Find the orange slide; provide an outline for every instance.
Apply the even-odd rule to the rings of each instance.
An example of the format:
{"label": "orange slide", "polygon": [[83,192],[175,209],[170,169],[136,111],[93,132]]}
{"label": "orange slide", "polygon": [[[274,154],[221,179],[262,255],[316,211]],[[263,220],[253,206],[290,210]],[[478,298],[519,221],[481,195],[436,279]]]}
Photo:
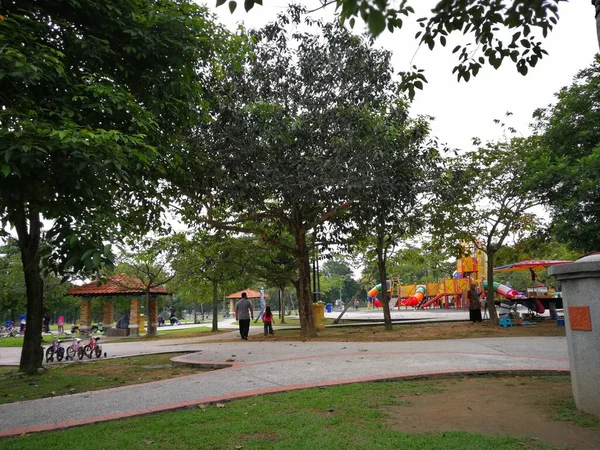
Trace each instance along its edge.
{"label": "orange slide", "polygon": [[417,287],[415,295],[403,300],[401,300],[401,305],[404,306],[415,306],[419,304],[423,299],[426,293],[426,287],[421,285]]}
{"label": "orange slide", "polygon": [[436,302],[442,297],[444,296],[444,293],[440,293],[433,298],[422,305],[421,304],[420,309],[426,308],[427,307],[432,304]]}

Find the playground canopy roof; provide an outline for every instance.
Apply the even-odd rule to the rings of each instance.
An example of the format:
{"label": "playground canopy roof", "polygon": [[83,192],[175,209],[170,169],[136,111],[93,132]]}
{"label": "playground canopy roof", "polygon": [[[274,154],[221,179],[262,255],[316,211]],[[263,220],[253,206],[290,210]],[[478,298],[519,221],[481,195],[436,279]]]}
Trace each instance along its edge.
{"label": "playground canopy roof", "polygon": [[[75,296],[107,296],[130,295],[140,295],[145,293],[144,285],[141,279],[128,275],[123,274],[111,277],[106,280],[99,280],[83,285],[74,287],[69,290],[66,295]],[[155,295],[166,295],[170,294],[164,286],[158,286],[150,289],[150,294]]]}
{"label": "playground canopy roof", "polygon": [[494,272],[511,272],[527,270],[538,270],[545,269],[550,266],[566,264],[572,263],[572,261],[550,260],[543,260],[529,259],[518,262],[506,265],[501,266],[494,268]]}
{"label": "playground canopy roof", "polygon": [[[236,292],[225,297],[225,298],[230,299],[237,299],[241,298],[242,292],[246,292],[248,298],[260,298],[260,292],[258,291],[253,290],[249,289],[245,289]],[[270,298],[269,294],[264,294],[265,299],[266,298]]]}

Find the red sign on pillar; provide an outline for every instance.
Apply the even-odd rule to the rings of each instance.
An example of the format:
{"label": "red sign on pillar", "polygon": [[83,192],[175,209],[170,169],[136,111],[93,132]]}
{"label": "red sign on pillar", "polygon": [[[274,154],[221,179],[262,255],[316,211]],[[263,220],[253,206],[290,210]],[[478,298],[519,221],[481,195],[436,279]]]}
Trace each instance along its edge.
{"label": "red sign on pillar", "polygon": [[568,306],[569,316],[569,325],[572,330],[585,331],[592,331],[591,319],[589,306]]}

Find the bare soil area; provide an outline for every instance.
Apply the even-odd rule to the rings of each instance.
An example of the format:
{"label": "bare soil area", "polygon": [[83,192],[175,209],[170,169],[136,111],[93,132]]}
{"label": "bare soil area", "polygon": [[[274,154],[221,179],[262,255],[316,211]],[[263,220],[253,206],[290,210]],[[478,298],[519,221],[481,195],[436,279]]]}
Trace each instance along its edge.
{"label": "bare soil area", "polygon": [[600,450],[600,420],[576,411],[572,398],[570,377],[465,377],[439,380],[440,392],[426,392],[414,394],[403,394],[396,399],[401,406],[385,407],[391,415],[388,425],[395,429],[411,433],[461,431],[491,435],[504,435],[521,438],[529,447],[536,448],[535,442],[561,447],[579,450]]}
{"label": "bare soil area", "polygon": [[[565,336],[565,326],[557,326],[555,321],[539,321],[536,325],[522,326],[516,326],[505,328],[498,326],[494,326],[488,322],[473,323],[469,322],[441,323],[434,323],[407,325],[394,325],[392,331],[386,331],[383,326],[361,326],[338,328],[327,328],[318,332],[318,336],[312,340],[321,341],[368,342],[404,341],[434,340],[502,337],[564,336]],[[300,340],[300,334],[299,330],[276,331],[275,335],[266,337],[262,335],[248,337],[252,340],[260,340],[265,339],[281,341]]]}

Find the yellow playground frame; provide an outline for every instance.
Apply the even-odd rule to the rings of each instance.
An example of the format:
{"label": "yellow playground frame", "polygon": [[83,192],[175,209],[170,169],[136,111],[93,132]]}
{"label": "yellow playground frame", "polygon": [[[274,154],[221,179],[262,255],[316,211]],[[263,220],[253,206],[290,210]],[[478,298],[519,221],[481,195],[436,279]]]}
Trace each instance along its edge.
{"label": "yellow playground frame", "polygon": [[[474,246],[465,246],[465,254],[456,260],[456,271],[453,278],[445,278],[437,281],[412,284],[402,284],[399,276],[394,276],[387,282],[391,285],[389,290],[392,301],[390,305],[419,307],[423,308],[440,303],[440,306],[447,309],[451,307],[462,308],[467,308],[466,293],[471,282],[475,282],[480,287],[485,277],[487,266],[487,254]],[[418,292],[420,285],[426,289],[422,302],[411,304]],[[409,301],[407,305],[402,304],[402,300]]]}

